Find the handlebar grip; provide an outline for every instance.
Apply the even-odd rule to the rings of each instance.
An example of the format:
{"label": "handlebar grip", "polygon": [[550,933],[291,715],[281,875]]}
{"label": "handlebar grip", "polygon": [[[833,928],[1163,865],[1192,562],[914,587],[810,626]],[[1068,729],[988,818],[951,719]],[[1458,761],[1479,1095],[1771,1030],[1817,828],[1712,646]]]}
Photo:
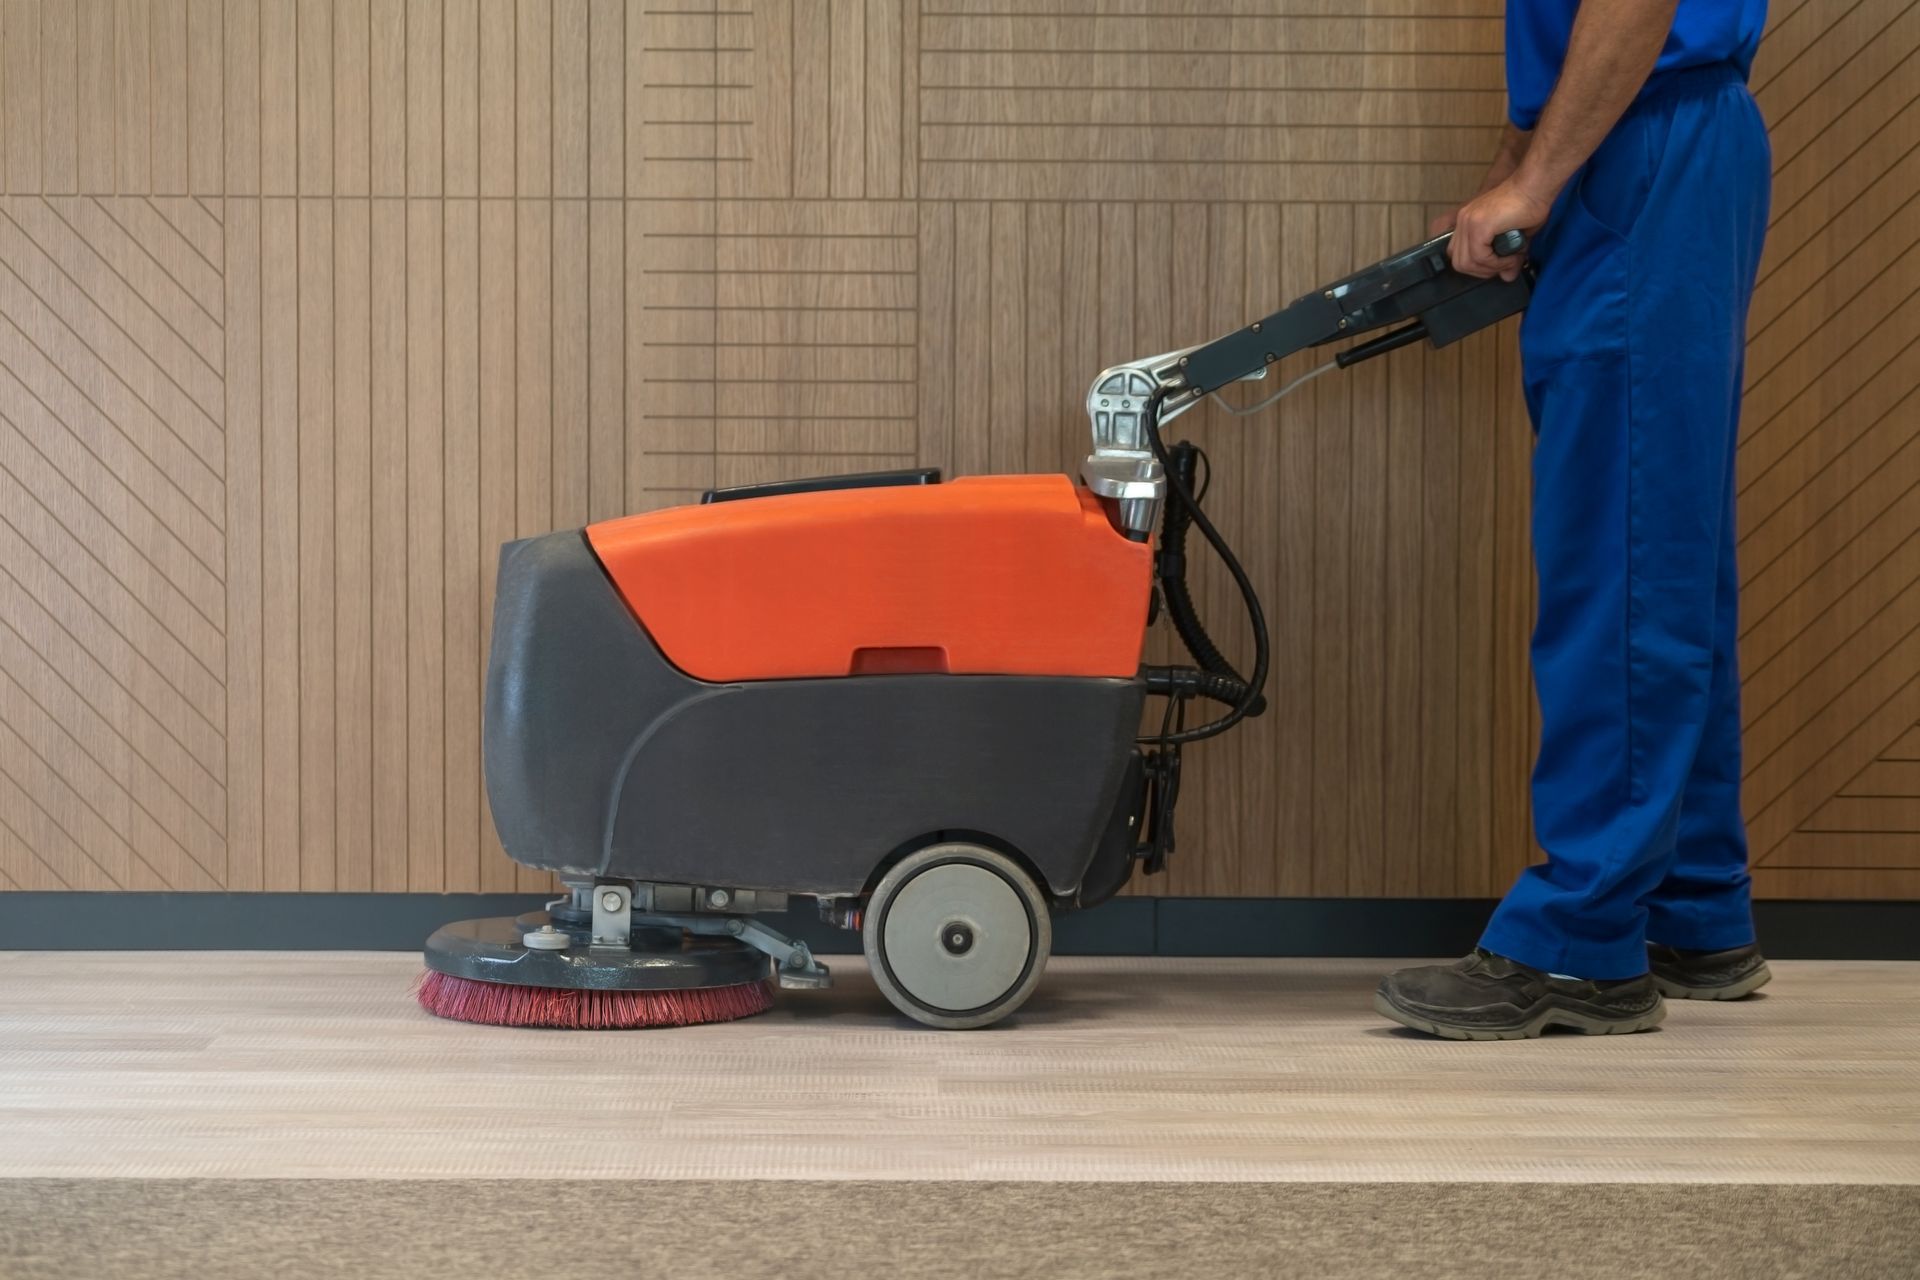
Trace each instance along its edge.
{"label": "handlebar grip", "polygon": [[1500,257],[1510,257],[1523,252],[1527,246],[1527,239],[1523,232],[1517,229],[1510,229],[1495,236],[1491,244],[1494,254]]}

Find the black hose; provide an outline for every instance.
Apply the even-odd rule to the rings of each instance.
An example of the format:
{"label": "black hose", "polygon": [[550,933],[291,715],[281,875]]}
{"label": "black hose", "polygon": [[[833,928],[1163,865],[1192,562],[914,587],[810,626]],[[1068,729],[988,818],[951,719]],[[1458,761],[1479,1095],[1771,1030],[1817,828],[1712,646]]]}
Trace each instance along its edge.
{"label": "black hose", "polygon": [[1148,444],[1163,469],[1173,500],[1183,507],[1191,521],[1220,556],[1240,592],[1247,611],[1255,647],[1255,658],[1252,674],[1245,684],[1245,692],[1226,715],[1204,725],[1154,739],[1162,748],[1218,736],[1254,712],[1252,707],[1259,699],[1268,672],[1270,657],[1270,643],[1264,612],[1253,584],[1234,552],[1199,505],[1185,479],[1176,472],[1159,431],[1157,419],[1163,393],[1156,393],[1143,405],[1141,419]]}
{"label": "black hose", "polygon": [[1236,706],[1245,699],[1248,687],[1245,681],[1232,674],[1208,672],[1189,667],[1152,666],[1142,669],[1148,694],[1172,697],[1199,696],[1230,706]]}
{"label": "black hose", "polygon": [[[1194,660],[1209,674],[1225,677],[1242,692],[1221,698],[1211,690],[1198,690],[1219,701],[1237,703],[1244,692],[1247,682],[1212,640],[1192,598],[1186,571],[1186,538],[1194,520],[1187,506],[1171,501],[1164,504],[1159,550],[1159,576],[1169,620]],[[1184,442],[1169,451],[1168,476],[1192,491],[1198,449]],[[1265,710],[1264,697],[1257,696],[1246,714],[1256,716]],[[1194,509],[1198,509],[1199,495],[1194,496]]]}

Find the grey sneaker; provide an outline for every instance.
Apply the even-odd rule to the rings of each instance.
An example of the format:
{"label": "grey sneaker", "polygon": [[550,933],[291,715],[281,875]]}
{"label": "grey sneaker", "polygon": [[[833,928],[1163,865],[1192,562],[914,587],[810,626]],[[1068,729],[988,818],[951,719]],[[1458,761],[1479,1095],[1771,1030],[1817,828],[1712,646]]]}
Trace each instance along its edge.
{"label": "grey sneaker", "polygon": [[1457,1040],[1503,1040],[1538,1037],[1548,1026],[1563,1026],[1587,1034],[1625,1033],[1651,1029],[1663,1020],[1666,1008],[1650,974],[1612,982],[1559,978],[1482,949],[1453,964],[1400,969],[1383,979],[1373,1000],[1376,1010],[1392,1020],[1425,1033]]}
{"label": "grey sneaker", "polygon": [[1756,943],[1736,948],[1714,951],[1683,950],[1650,942],[1648,949],[1652,977],[1661,994],[1670,998],[1720,1000],[1735,1000],[1746,996],[1770,981],[1770,970]]}

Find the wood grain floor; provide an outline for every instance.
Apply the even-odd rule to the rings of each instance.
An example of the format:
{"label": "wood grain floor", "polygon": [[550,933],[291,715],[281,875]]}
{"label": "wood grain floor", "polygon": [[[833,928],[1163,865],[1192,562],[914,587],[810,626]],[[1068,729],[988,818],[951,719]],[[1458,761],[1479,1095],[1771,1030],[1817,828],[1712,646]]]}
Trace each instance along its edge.
{"label": "wood grain floor", "polygon": [[666,1179],[832,1179],[1920,1183],[1920,965],[1786,962],[1764,996],[1738,1006],[1676,1005],[1658,1033],[1487,1046],[1432,1042],[1386,1027],[1367,1008],[1379,965],[1367,961],[1069,960],[1056,962],[1029,1008],[1007,1025],[970,1035],[924,1031],[892,1015],[857,962],[840,957],[834,992],[783,995],[774,1013],[738,1025],[625,1034],[510,1031],[437,1022],[412,1005],[413,956],[387,953],[14,953],[0,953],[0,1177],[556,1177]]}

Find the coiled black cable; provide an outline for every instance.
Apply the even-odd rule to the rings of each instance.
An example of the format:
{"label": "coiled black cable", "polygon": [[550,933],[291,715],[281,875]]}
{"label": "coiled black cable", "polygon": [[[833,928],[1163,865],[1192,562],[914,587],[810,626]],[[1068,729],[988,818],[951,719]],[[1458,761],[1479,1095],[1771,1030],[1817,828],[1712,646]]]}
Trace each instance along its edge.
{"label": "coiled black cable", "polygon": [[[1219,701],[1237,705],[1243,695],[1247,683],[1214,642],[1198,613],[1186,576],[1186,539],[1193,522],[1189,509],[1179,502],[1166,502],[1164,508],[1158,554],[1159,578],[1169,620],[1202,671],[1219,679],[1208,687],[1191,690]],[[1195,464],[1204,460],[1204,454],[1191,443],[1182,443],[1168,451],[1170,463],[1166,471],[1192,491]],[[1257,694],[1247,714],[1257,716],[1265,710],[1265,699]],[[1204,487],[1193,495],[1196,509],[1204,497]]]}
{"label": "coiled black cable", "polygon": [[[1149,447],[1164,471],[1173,502],[1177,502],[1193,525],[1221,557],[1243,598],[1253,636],[1255,653],[1253,669],[1228,713],[1201,726],[1163,734],[1151,740],[1164,748],[1218,736],[1252,714],[1260,700],[1270,662],[1270,641],[1263,609],[1249,577],[1235,553],[1201,508],[1185,477],[1177,472],[1158,429],[1158,412],[1165,393],[1157,392],[1142,405],[1141,421]],[[1210,640],[1195,613],[1192,624],[1225,670],[1207,670],[1218,689],[1221,677],[1238,681],[1238,676]],[[1194,691],[1215,697],[1213,689],[1198,688]],[[1195,659],[1204,663],[1206,659],[1196,648]],[[1183,629],[1182,639],[1195,648]]]}

